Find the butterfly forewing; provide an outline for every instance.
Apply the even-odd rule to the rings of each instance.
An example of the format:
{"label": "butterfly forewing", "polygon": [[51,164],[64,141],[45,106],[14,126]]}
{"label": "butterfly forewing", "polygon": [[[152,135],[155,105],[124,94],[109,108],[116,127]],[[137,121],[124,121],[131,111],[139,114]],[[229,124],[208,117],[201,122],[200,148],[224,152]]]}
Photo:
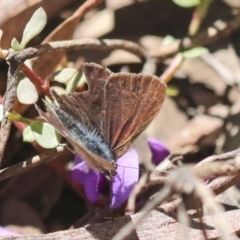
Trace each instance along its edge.
{"label": "butterfly forewing", "polygon": [[86,63],[82,65],[82,69],[86,77],[88,82],[88,86],[89,90],[81,93],[71,93],[66,95],[64,94],[60,96],[54,93],[55,98],[62,109],[70,115],[73,116],[81,122],[82,124],[91,129],[95,129],[98,133],[102,132],[102,123],[105,119],[105,106],[103,101],[104,97],[104,87],[111,73],[108,69],[106,69],[99,65],[92,63]]}

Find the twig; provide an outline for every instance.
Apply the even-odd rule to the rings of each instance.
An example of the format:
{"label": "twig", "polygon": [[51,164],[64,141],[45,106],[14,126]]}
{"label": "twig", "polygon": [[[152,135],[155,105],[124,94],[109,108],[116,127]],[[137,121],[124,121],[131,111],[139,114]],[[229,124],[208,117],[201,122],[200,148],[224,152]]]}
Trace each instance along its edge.
{"label": "twig", "polygon": [[15,61],[24,61],[32,58],[37,57],[46,53],[49,53],[57,51],[74,51],[82,49],[87,49],[110,50],[114,50],[121,49],[129,52],[134,54],[141,59],[145,59],[149,57],[148,56],[144,49],[137,44],[133,42],[125,40],[113,39],[106,39],[100,40],[92,38],[84,38],[82,39],[62,41],[50,42],[39,45],[34,47],[30,47],[22,50],[18,52],[11,52],[8,59],[15,59]]}
{"label": "twig", "polygon": [[211,67],[217,74],[221,76],[223,81],[227,84],[231,86],[233,86],[237,81],[236,77],[235,77],[234,73],[233,73],[222,63],[213,55],[213,54],[209,53],[201,56],[200,57],[203,61]]}
{"label": "twig", "polygon": [[154,54],[152,57],[157,58],[161,60],[166,58],[171,57],[178,53],[180,51],[182,51],[190,49],[199,46],[205,46],[218,41],[218,40],[223,39],[229,36],[235,31],[239,29],[240,25],[240,14],[238,14],[234,19],[228,22],[224,23],[223,22],[219,28],[218,23],[216,23],[214,27],[209,28],[205,31],[199,34],[192,38],[183,38],[185,39],[175,41],[174,43],[166,47],[164,47]]}
{"label": "twig", "polygon": [[5,168],[1,170],[0,171],[0,181],[5,179],[11,177],[29,170],[33,168],[34,167],[38,166],[51,160],[61,156],[67,153],[68,153],[68,151],[65,147],[61,146],[60,146],[55,149],[49,150],[39,155],[37,155],[33,157],[22,162],[16,164],[10,167]]}
{"label": "twig", "polygon": [[190,220],[188,215],[187,212],[186,208],[183,201],[182,200],[178,206],[178,211],[177,218],[179,223],[181,224],[180,232],[179,236],[180,235],[179,239],[183,240],[188,238],[188,234],[187,227],[189,227],[190,223]]}
{"label": "twig", "polygon": [[134,187],[134,188],[131,193],[128,200],[127,209],[130,211],[134,211],[135,207],[135,201],[138,194],[140,193],[142,189],[146,184],[149,179],[149,173],[146,173],[142,175],[139,181]]}
{"label": "twig", "polygon": [[166,83],[168,83],[173,77],[176,72],[180,67],[183,62],[184,59],[181,53],[177,54],[171,62],[169,66],[160,77],[160,79]]}
{"label": "twig", "polygon": [[134,223],[130,222],[125,225],[112,239],[113,240],[118,240],[125,239],[134,229],[139,223],[149,215],[151,210],[153,209],[170,196],[172,192],[172,189],[170,185],[166,184],[159,194],[152,200],[147,203],[146,204],[140,211],[141,212],[143,212],[143,214],[138,217],[135,221]]}
{"label": "twig", "polygon": [[209,162],[217,161],[221,161],[232,160],[239,156],[240,156],[240,148],[237,149],[232,151],[217,155],[213,155],[204,159],[197,164],[196,167],[200,166]]}
{"label": "twig", "polygon": [[228,225],[223,216],[224,208],[216,201],[214,197],[215,197],[209,189],[201,182],[196,178],[195,186],[196,186],[195,190],[198,196],[204,204],[208,210],[215,214],[215,217],[218,224],[219,229],[222,233],[222,234],[219,238],[223,240],[226,240],[231,239],[230,236],[229,232],[228,234],[228,229],[227,227]]}
{"label": "twig", "polygon": [[3,109],[3,117],[1,126],[0,137],[0,165],[1,167],[2,160],[7,142],[10,133],[11,125],[11,120],[7,119],[5,115],[7,111],[8,112],[11,112],[13,109],[13,105],[16,89],[18,76],[19,74],[19,65],[22,63],[20,62],[11,61],[11,59],[9,59],[10,67],[9,65],[8,73],[8,77],[6,95],[4,102]]}

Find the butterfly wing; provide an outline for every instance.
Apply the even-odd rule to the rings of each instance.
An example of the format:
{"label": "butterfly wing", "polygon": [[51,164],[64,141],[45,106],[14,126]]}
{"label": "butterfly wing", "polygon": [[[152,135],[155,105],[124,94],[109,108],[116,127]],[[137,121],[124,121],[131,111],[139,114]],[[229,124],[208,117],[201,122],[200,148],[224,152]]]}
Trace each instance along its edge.
{"label": "butterfly wing", "polygon": [[52,92],[60,107],[62,109],[70,115],[73,116],[89,129],[95,129],[100,135],[103,131],[103,126],[102,122],[105,121],[105,107],[103,99],[104,99],[104,87],[109,77],[112,73],[107,69],[99,65],[92,63],[82,63],[82,69],[87,79],[88,83],[88,90],[80,93],[72,93],[65,95],[58,96],[54,91]]}
{"label": "butterfly wing", "polygon": [[116,171],[116,166],[97,155],[93,153],[79,143],[79,141],[76,141],[61,121],[58,116],[59,112],[57,110],[58,107],[47,103],[45,101],[46,111],[47,112],[43,112],[36,104],[35,106],[41,117],[42,117],[50,124],[54,126],[56,130],[70,142],[73,146],[76,152],[81,155],[82,158],[86,161],[89,166],[90,167],[99,171],[107,175],[115,175]]}
{"label": "butterfly wing", "polygon": [[111,140],[111,146],[115,159],[116,159],[123,155],[132,145],[141,132],[147,127],[159,111],[164,100],[166,91],[166,85],[156,77],[148,75],[140,74],[119,73],[115,74],[111,74],[105,86],[104,93],[104,99],[106,115],[105,116],[105,134],[107,138]]}
{"label": "butterfly wing", "polygon": [[[99,65],[92,63],[83,63],[82,69],[88,81],[89,90],[84,92],[58,96],[54,91],[53,94],[57,101],[61,109],[78,120],[89,129],[94,129],[103,136],[110,146],[115,160],[124,154],[131,146],[142,131],[144,130],[159,111],[165,96],[166,85],[157,78],[149,75],[139,74],[120,73],[114,74],[107,69]],[[51,114],[39,112],[48,122],[54,126],[58,125],[62,125],[57,116],[53,117],[53,113],[56,115],[52,109],[48,107],[47,112],[51,112]],[[78,145],[71,137],[63,126],[55,128],[76,147],[81,148],[77,150],[80,153],[87,150]],[[89,165],[98,164],[92,160],[88,160]],[[102,160],[100,165],[106,166]],[[111,167],[108,164],[105,168],[109,169]]]}

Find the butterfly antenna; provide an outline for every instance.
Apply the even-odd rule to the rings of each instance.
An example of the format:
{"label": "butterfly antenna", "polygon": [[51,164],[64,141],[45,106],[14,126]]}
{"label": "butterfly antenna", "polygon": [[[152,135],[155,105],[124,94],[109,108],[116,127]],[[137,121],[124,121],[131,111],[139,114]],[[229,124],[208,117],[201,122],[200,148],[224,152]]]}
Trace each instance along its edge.
{"label": "butterfly antenna", "polygon": [[74,150],[70,148],[67,144],[63,143],[59,143],[58,146],[60,146],[64,147],[74,154],[77,152],[74,152]]}
{"label": "butterfly antenna", "polygon": [[139,167],[136,167],[124,166],[117,164],[118,167],[127,168],[135,169],[139,169]]}
{"label": "butterfly antenna", "polygon": [[97,178],[96,187],[96,192],[98,192],[100,179],[100,173],[99,173]]}

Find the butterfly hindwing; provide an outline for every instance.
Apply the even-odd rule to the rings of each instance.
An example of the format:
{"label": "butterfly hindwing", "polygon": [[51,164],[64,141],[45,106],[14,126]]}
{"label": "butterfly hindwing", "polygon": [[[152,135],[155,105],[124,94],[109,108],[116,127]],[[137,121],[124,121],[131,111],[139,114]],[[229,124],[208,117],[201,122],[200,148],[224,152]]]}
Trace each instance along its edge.
{"label": "butterfly hindwing", "polygon": [[80,142],[76,140],[60,119],[58,115],[59,113],[56,106],[49,104],[45,101],[46,111],[47,112],[43,112],[37,105],[35,106],[40,116],[44,118],[48,123],[54,126],[56,130],[70,142],[73,146],[75,150],[86,162],[89,166],[90,167],[99,171],[107,175],[113,175],[115,174],[116,166],[108,161],[107,161],[101,157],[93,153],[83,146]]}

